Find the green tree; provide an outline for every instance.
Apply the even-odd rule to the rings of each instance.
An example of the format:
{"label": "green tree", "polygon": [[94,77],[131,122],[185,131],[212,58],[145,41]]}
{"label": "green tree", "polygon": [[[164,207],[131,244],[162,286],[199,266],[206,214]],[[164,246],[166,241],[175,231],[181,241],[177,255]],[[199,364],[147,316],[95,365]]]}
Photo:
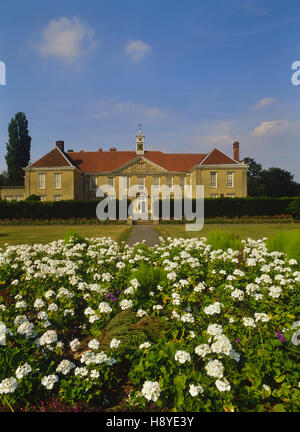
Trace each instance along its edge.
{"label": "green tree", "polygon": [[251,196],[262,196],[266,195],[265,185],[262,182],[262,174],[263,170],[262,165],[256,162],[253,158],[247,157],[244,160],[247,165],[248,165],[247,178],[247,183],[248,195]]}
{"label": "green tree", "polygon": [[7,172],[6,171],[2,171],[4,172],[0,173],[0,186],[5,186],[9,185],[9,181]]}
{"label": "green tree", "polygon": [[283,169],[276,167],[272,167],[267,170],[263,170],[261,176],[261,180],[265,187],[267,196],[273,197],[277,197],[292,196],[297,195],[297,190],[299,190],[299,185],[293,181],[293,175],[289,172]]}
{"label": "green tree", "polygon": [[253,158],[247,157],[244,160],[245,162],[248,166],[248,170],[247,172],[248,178],[259,179],[261,179],[261,175],[263,170],[262,167],[262,165],[256,162]]}
{"label": "green tree", "polygon": [[8,129],[9,139],[6,145],[7,151],[6,158],[8,178],[9,185],[24,185],[24,172],[22,168],[26,167],[30,161],[31,138],[29,135],[28,126],[28,122],[24,113],[22,112],[18,112],[9,124]]}

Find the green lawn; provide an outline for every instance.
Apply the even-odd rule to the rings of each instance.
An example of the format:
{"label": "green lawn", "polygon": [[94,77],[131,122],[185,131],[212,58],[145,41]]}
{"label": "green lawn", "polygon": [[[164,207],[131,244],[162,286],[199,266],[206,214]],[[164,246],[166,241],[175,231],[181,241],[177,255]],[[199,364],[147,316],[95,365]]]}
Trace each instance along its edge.
{"label": "green lawn", "polygon": [[181,237],[185,238],[198,237],[205,237],[209,232],[219,230],[236,233],[241,239],[249,238],[258,239],[269,236],[276,233],[281,230],[287,231],[288,230],[299,230],[299,224],[225,224],[216,224],[204,225],[204,227],[201,231],[191,232],[185,231],[185,226],[180,224],[173,224],[167,225],[161,225],[155,226],[159,234],[165,238],[169,237]]}
{"label": "green lawn", "polygon": [[0,226],[0,247],[3,247],[5,243],[12,245],[20,244],[45,243],[64,238],[65,235],[68,230],[72,230],[85,237],[109,237],[119,242],[127,239],[132,228],[125,225],[39,225],[7,225],[5,226]]}

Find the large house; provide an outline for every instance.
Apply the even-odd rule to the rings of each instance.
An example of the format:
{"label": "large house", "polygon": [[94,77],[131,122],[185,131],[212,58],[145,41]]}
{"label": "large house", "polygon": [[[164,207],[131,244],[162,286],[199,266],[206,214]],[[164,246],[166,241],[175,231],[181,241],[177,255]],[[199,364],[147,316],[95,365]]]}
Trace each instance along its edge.
{"label": "large house", "polygon": [[25,173],[25,187],[5,187],[0,189],[1,199],[14,200],[21,200],[33,194],[40,196],[42,201],[65,200],[87,200],[96,199],[96,191],[99,186],[106,185],[110,188],[115,188],[117,194],[121,184],[126,189],[134,185],[141,187],[145,186],[150,194],[152,185],[157,189],[161,186],[166,185],[172,189],[176,185],[183,189],[186,184],[192,186],[193,196],[195,196],[195,185],[204,185],[204,191],[205,197],[217,198],[222,197],[247,197],[247,165],[240,161],[238,141],[233,144],[233,156],[228,156],[216,148],[207,154],[172,153],[172,154],[149,150],[145,150],[145,137],[140,129],[136,137],[136,151],[119,151],[113,146],[109,151],[105,151],[101,148],[97,151],[83,151],[65,150],[64,141],[57,141],[54,149],[24,169]]}

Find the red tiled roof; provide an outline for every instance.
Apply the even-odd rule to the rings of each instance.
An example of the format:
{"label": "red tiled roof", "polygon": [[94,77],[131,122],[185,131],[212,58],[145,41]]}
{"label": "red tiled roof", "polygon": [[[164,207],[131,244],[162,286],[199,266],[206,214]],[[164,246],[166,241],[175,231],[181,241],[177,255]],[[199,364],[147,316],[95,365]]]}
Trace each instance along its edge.
{"label": "red tiled roof", "polygon": [[228,156],[219,150],[218,149],[214,149],[211,153],[207,155],[206,159],[204,160],[203,161],[202,165],[209,165],[228,164],[238,164],[238,162]]}
{"label": "red tiled roof", "polygon": [[56,147],[54,149],[38,160],[30,165],[31,168],[53,167],[63,167],[72,165],[72,162],[67,161],[68,157],[63,155],[60,150]]}
{"label": "red tiled roof", "polygon": [[[102,151],[98,152],[69,152],[68,156],[78,168],[85,172],[109,172],[114,170],[129,162],[138,156],[135,151],[123,151],[105,152]],[[169,171],[185,172],[190,170],[195,165],[199,164],[206,155],[204,154],[168,154],[158,151],[145,151],[143,157]]]}
{"label": "red tiled roof", "polygon": [[[111,172],[121,167],[132,160],[138,157],[135,151],[100,151],[94,152],[90,151],[70,152],[63,154],[57,147],[29,166],[33,168],[50,167],[76,166],[84,172],[90,173],[105,172]],[[237,162],[220,151],[215,148],[210,154],[175,154],[167,154],[160,151],[145,151],[144,156],[145,158],[168,171],[181,172],[188,172],[196,165],[203,163],[203,165],[230,164],[239,164]]]}

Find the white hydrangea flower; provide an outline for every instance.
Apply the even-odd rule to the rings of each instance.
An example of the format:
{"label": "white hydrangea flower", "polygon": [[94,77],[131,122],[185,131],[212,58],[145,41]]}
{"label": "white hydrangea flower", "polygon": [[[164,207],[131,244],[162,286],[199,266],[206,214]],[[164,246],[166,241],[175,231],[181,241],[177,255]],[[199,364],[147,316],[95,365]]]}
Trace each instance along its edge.
{"label": "white hydrangea flower", "polygon": [[36,336],[36,333],[34,329],[34,324],[29,322],[30,321],[25,321],[18,327],[17,332],[20,334],[24,335],[29,338],[32,338]]}
{"label": "white hydrangea flower", "polygon": [[133,304],[132,300],[123,299],[120,303],[120,307],[123,311],[124,310],[132,308]]}
{"label": "white hydrangea flower", "polygon": [[25,309],[27,308],[27,304],[26,301],[22,300],[21,300],[17,302],[16,301],[15,308],[18,309]]}
{"label": "white hydrangea flower", "polygon": [[208,375],[212,377],[218,378],[222,378],[223,377],[224,367],[222,363],[218,360],[210,360],[205,367],[206,370]]}
{"label": "white hydrangea flower", "polygon": [[44,386],[49,390],[53,389],[55,383],[59,380],[57,376],[58,375],[52,374],[44,377],[43,377],[41,382],[43,386]]}
{"label": "white hydrangea flower", "polygon": [[77,376],[78,375],[83,377],[88,375],[88,369],[85,367],[77,367],[76,369],[75,367],[74,374]]}
{"label": "white hydrangea flower", "polygon": [[29,363],[24,363],[24,364],[20,366],[17,368],[15,373],[17,378],[20,379],[21,379],[30,373],[32,370],[31,365],[30,367]]}
{"label": "white hydrangea flower", "polygon": [[238,300],[241,301],[244,299],[244,293],[243,291],[239,289],[236,289],[231,292],[231,297],[233,297],[233,298]]}
{"label": "white hydrangea flower", "polygon": [[211,350],[208,344],[200,344],[202,345],[198,345],[195,349],[195,353],[199,356],[203,358],[204,358],[209,354],[211,353]]}
{"label": "white hydrangea flower", "polygon": [[40,309],[44,307],[45,303],[42,299],[38,298],[39,299],[36,299],[34,303],[34,307],[37,309]]}
{"label": "white hydrangea flower", "polygon": [[145,311],[141,309],[139,309],[136,314],[137,318],[138,317],[148,316],[148,313]]}
{"label": "white hydrangea flower", "polygon": [[219,314],[221,311],[221,303],[217,302],[215,302],[215,303],[211,305],[204,308],[204,312],[206,315],[210,315]]}
{"label": "white hydrangea flower", "polygon": [[178,350],[175,355],[174,357],[175,361],[177,361],[182,364],[185,364],[183,363],[187,362],[191,361],[191,357],[189,353],[183,350]]}
{"label": "white hydrangea flower", "polygon": [[216,335],[214,338],[214,342],[211,346],[211,350],[213,353],[229,355],[232,349],[232,346],[230,340],[223,334],[221,335]]}
{"label": "white hydrangea flower", "polygon": [[88,347],[91,349],[97,350],[99,348],[100,344],[100,343],[97,339],[93,339],[88,343]]}
{"label": "white hydrangea flower", "polygon": [[114,338],[115,339],[112,339],[110,343],[110,347],[114,349],[118,348],[119,344],[120,346],[121,341]]}
{"label": "white hydrangea flower", "polygon": [[90,373],[90,377],[93,379],[98,379],[100,375],[100,372],[97,370],[93,369]]}
{"label": "white hydrangea flower", "polygon": [[2,394],[13,393],[16,389],[18,385],[17,381],[14,377],[10,377],[5,379],[0,382],[0,394]]}
{"label": "white hydrangea flower", "polygon": [[221,379],[223,380],[219,379],[214,383],[220,392],[227,392],[231,390],[231,387],[229,383],[226,378]]}
{"label": "white hydrangea flower", "polygon": [[50,299],[54,294],[55,296],[55,292],[52,290],[48,290],[44,295],[46,299]]}
{"label": "white hydrangea flower", "polygon": [[267,314],[263,313],[255,313],[254,315],[255,321],[258,321],[267,322],[271,319],[270,318]]}
{"label": "white hydrangea flower", "polygon": [[57,342],[57,333],[53,330],[47,330],[40,338],[40,342],[39,340],[40,345],[49,345]]}
{"label": "white hydrangea flower", "polygon": [[125,295],[130,295],[134,293],[134,289],[133,287],[129,287],[125,289],[124,292]]}
{"label": "white hydrangea flower", "polygon": [[146,342],[142,344],[139,346],[139,349],[146,349],[151,347],[151,344],[148,342]]}
{"label": "white hydrangea flower", "polygon": [[99,308],[100,313],[108,313],[112,312],[112,308],[105,302],[102,302],[100,303],[98,308]]}
{"label": "white hydrangea flower", "polygon": [[194,323],[195,320],[192,314],[191,313],[187,313],[181,316],[181,321],[184,322]]}
{"label": "white hydrangea flower", "polygon": [[61,373],[64,375],[67,375],[71,370],[71,369],[75,368],[75,364],[72,362],[66,359],[60,362],[56,369],[56,372]]}
{"label": "white hydrangea flower", "polygon": [[56,312],[58,309],[58,305],[54,303],[51,303],[48,307],[48,311],[52,312]]}
{"label": "white hydrangea flower", "polygon": [[77,351],[81,344],[77,338],[76,338],[72,340],[69,345],[70,345],[71,350],[73,351]]}
{"label": "white hydrangea flower", "polygon": [[155,402],[158,400],[161,391],[160,386],[158,382],[149,381],[145,381],[143,385],[142,391],[141,391],[143,396],[148,400],[150,401],[151,399],[154,403]]}
{"label": "white hydrangea flower", "polygon": [[244,327],[256,327],[256,326],[255,322],[253,318],[245,317],[242,320],[244,325],[246,326]]}
{"label": "white hydrangea flower", "polygon": [[199,384],[198,385],[190,384],[189,388],[189,392],[193,398],[194,397],[195,397],[204,392],[204,388]]}
{"label": "white hydrangea flower", "polygon": [[214,336],[222,334],[223,330],[223,329],[222,325],[216,324],[210,324],[207,329],[207,333],[212,336]]}

